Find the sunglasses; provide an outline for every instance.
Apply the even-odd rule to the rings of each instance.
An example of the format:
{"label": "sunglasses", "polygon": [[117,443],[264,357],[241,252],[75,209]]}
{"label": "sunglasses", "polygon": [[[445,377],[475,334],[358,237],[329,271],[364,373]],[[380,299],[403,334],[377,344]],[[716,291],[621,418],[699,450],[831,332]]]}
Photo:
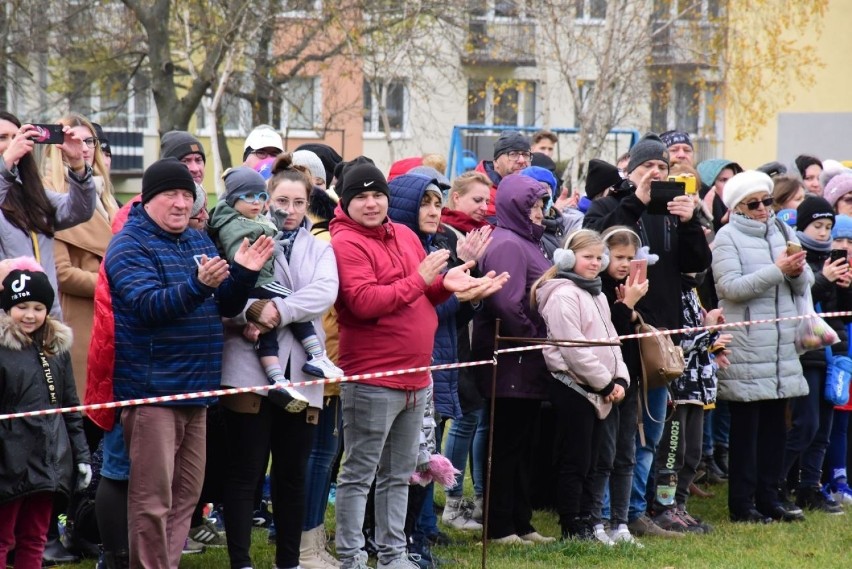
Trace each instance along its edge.
{"label": "sunglasses", "polygon": [[743,203],[748,209],[753,211],[758,209],[762,204],[766,208],[768,208],[772,205],[774,201],[772,197],[770,197],[763,200],[758,200],[758,201]]}
{"label": "sunglasses", "polygon": [[260,202],[266,202],[269,197],[268,193],[265,192],[253,193],[242,194],[237,198],[245,202],[254,204]]}

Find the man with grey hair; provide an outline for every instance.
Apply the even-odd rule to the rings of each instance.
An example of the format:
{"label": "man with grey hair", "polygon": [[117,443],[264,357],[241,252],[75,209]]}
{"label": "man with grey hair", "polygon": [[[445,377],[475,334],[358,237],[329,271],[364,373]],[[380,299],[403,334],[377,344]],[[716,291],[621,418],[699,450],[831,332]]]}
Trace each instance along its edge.
{"label": "man with grey hair", "polygon": [[520,132],[506,130],[501,133],[494,145],[493,161],[482,160],[477,166],[475,170],[484,174],[491,180],[491,195],[486,215],[492,218],[495,214],[495,203],[497,188],[503,177],[516,173],[530,165],[532,160],[530,141]]}

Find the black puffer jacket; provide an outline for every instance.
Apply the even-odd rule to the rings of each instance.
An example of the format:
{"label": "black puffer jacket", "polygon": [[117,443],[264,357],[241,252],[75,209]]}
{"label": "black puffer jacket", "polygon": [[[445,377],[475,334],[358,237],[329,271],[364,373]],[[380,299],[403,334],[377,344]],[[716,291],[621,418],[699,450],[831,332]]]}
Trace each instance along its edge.
{"label": "black puffer jacket", "polygon": [[[822,269],[829,256],[827,252],[814,251],[806,248],[806,259],[815,277],[815,281],[811,288],[812,299],[816,308],[817,302],[820,308],[819,312],[849,311],[852,307],[852,291],[848,288],[842,288],[831,282],[822,274]],[[840,338],[840,342],[831,346],[833,355],[847,355],[848,349],[848,341],[846,325],[851,319],[847,318],[836,317],[824,319],[833,328]],[[826,368],[826,354],[824,348],[807,352],[799,358],[804,365]]]}
{"label": "black puffer jacket", "polygon": [[[84,434],[80,412],[0,421],[0,504],[37,492],[59,492],[70,495],[74,485],[75,464],[91,462]],[[11,318],[4,313],[0,313],[0,414],[79,405],[70,361],[71,331],[67,326],[51,319],[44,325],[53,327],[55,334],[49,351],[56,355],[47,357],[55,391],[55,403],[51,403],[49,386],[41,365],[38,351],[23,333],[12,324]]]}

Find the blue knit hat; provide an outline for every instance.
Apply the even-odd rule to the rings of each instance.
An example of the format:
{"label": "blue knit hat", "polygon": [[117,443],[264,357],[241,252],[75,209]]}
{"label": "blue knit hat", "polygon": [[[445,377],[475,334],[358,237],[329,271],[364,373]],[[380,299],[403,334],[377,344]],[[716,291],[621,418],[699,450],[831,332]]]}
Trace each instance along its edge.
{"label": "blue knit hat", "polygon": [[832,239],[840,239],[838,238],[852,239],[852,217],[845,215],[837,215],[835,218],[835,223],[832,229],[831,235]]}

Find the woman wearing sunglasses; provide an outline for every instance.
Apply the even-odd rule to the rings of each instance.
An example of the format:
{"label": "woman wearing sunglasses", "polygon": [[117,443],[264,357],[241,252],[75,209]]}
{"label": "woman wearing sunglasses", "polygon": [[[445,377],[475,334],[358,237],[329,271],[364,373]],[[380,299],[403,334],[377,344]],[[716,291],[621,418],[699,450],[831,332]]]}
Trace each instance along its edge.
{"label": "woman wearing sunglasses", "polygon": [[[778,491],[778,482],[782,477],[782,463],[786,439],[785,411],[788,399],[807,395],[808,389],[794,345],[794,337],[798,320],[784,320],[738,326],[729,330],[733,336],[729,367],[719,370],[718,398],[729,402],[731,418],[729,456],[729,513],[733,522],[767,523],[777,519],[793,519],[796,507],[783,503]],[[736,175],[726,183],[723,199],[731,213],[729,223],[721,228],[715,237],[712,266],[720,305],[728,322],[735,322],[793,317],[797,315],[796,297],[802,297],[814,279],[794,232],[776,219],[772,207],[773,180],[761,171],[746,171]]]}

